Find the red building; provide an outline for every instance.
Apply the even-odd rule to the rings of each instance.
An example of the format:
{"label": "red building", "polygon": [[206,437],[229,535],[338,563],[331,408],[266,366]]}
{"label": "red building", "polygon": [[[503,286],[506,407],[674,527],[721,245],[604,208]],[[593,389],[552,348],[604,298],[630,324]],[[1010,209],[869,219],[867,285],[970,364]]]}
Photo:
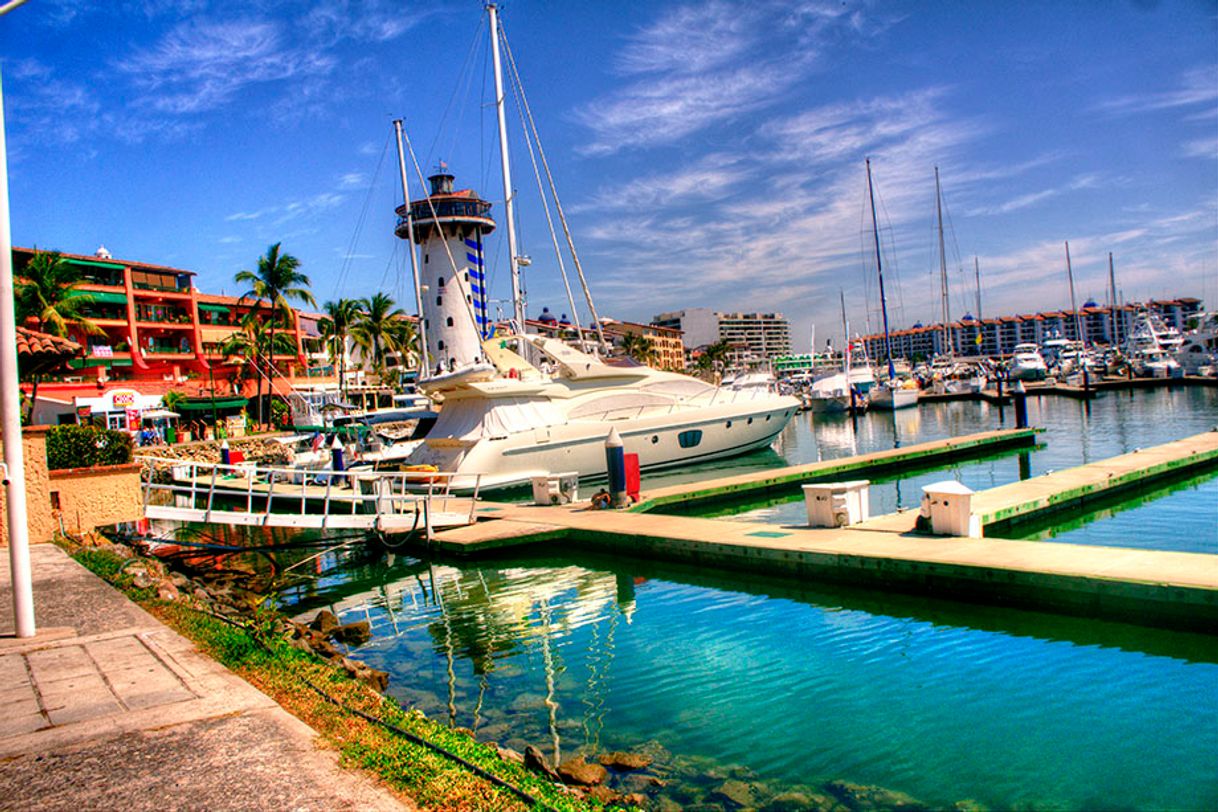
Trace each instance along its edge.
{"label": "red building", "polygon": [[[74,289],[91,297],[82,312],[104,332],[96,336],[74,327],[69,338],[82,345],[82,356],[69,362],[72,372],[41,383],[38,396],[66,402],[77,396],[95,396],[116,385],[146,394],[161,394],[172,389],[197,397],[228,396],[249,397],[255,393],[256,371],[247,367],[244,374],[241,360],[227,359],[220,349],[251,310],[258,309],[269,318],[269,310],[264,302],[201,293],[194,287],[194,271],[117,259],[100,252],[93,256],[60,253],[64,259],[79,269],[85,281]],[[291,325],[279,329],[290,337],[294,352],[274,355],[276,374],[284,379],[275,386],[282,395],[294,381],[324,382],[309,374],[308,354],[317,334],[315,320],[303,326],[301,314],[293,310]],[[26,248],[13,248],[14,273],[18,281],[35,250]]]}

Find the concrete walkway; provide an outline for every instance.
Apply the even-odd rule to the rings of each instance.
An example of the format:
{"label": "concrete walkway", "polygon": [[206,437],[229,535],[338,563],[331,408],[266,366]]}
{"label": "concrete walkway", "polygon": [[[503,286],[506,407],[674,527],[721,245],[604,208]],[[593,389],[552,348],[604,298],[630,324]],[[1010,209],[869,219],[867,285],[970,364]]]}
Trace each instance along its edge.
{"label": "concrete walkway", "polygon": [[31,547],[38,636],[27,640],[13,637],[11,584],[7,547],[0,553],[0,808],[52,810],[120,809],[303,810],[348,809],[397,810],[412,809],[366,777],[339,767],[336,753],[322,748],[314,731],[75,562],[54,544]]}

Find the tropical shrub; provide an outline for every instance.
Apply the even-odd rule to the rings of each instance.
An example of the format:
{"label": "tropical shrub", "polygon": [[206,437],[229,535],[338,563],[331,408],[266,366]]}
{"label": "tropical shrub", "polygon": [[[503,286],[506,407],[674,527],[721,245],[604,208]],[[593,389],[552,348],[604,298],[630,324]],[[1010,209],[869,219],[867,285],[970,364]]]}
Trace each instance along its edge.
{"label": "tropical shrub", "polygon": [[54,470],[130,463],[133,458],[133,440],[128,433],[94,426],[64,425],[48,429],[46,441],[48,468]]}

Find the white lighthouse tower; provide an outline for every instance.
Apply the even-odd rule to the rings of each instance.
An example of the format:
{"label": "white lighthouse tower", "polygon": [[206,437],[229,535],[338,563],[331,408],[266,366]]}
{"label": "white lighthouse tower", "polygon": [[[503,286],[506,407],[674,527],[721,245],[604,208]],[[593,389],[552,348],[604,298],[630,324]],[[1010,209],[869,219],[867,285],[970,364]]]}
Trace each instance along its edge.
{"label": "white lighthouse tower", "polygon": [[442,163],[440,169],[428,179],[431,187],[428,197],[397,208],[398,223],[394,234],[408,240],[411,229],[422,253],[419,268],[428,365],[432,374],[447,372],[469,366],[483,360],[481,343],[490,333],[483,256],[483,237],[497,227],[488,214],[492,204],[479,198],[471,189],[453,191],[454,178]]}

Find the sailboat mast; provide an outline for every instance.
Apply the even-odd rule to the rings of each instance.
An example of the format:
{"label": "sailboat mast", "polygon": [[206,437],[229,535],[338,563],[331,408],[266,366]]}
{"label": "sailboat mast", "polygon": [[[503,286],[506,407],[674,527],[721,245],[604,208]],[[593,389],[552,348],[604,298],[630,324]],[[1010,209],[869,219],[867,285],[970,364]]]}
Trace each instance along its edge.
{"label": "sailboat mast", "polygon": [[[421,356],[417,378],[421,381],[428,377],[429,367],[427,351],[426,320],[424,316],[420,277],[410,205],[410,199],[403,145],[403,123],[401,119],[395,119],[394,124],[399,165],[400,178],[405,206],[408,251],[410,259],[418,320],[417,329],[421,351]],[[346,354],[346,347],[342,347],[342,352]]]}
{"label": "sailboat mast", "polygon": [[846,315],[844,300],[844,291],[839,288],[839,294],[844,340],[842,352],[843,356],[843,370],[847,376],[847,384],[849,387],[849,374],[851,363],[851,354],[850,350],[851,344],[849,336],[849,327]]}
{"label": "sailboat mast", "polygon": [[495,89],[495,103],[500,144],[501,170],[504,193],[504,208],[507,232],[514,317],[517,329],[523,334],[525,330],[525,311],[520,282],[520,270],[514,212],[514,194],[512,185],[507,137],[499,37],[499,23],[496,3],[488,3],[486,7],[489,14]]}
{"label": "sailboat mast", "polygon": [[976,319],[979,324],[982,319],[982,302],[978,258],[975,254],[974,260],[975,268],[976,300]]}
{"label": "sailboat mast", "polygon": [[1065,247],[1066,257],[1070,294],[1071,306],[1074,316],[1076,331],[1076,339],[1082,341],[1085,347],[1086,341],[1082,331],[1080,315],[1076,303],[1075,290],[1068,241],[1065,241]]}
{"label": "sailboat mast", "polygon": [[1118,308],[1113,259],[1113,254],[1109,251],[1108,258],[1109,269],[1110,307],[1110,318],[1112,325],[1112,340],[1113,346],[1119,346],[1119,319]]}
{"label": "sailboat mast", "polygon": [[941,300],[943,324],[943,337],[944,353],[952,354],[950,323],[948,283],[945,248],[939,168],[935,166],[936,207],[938,223],[938,237],[940,261],[941,283]]}
{"label": "sailboat mast", "polygon": [[870,159],[866,158],[866,165],[869,201],[873,224],[873,235],[876,259],[884,334],[885,350],[887,356],[889,379],[895,378],[895,368],[892,356],[892,350],[882,270],[882,263],[878,231],[878,223],[871,171]]}

